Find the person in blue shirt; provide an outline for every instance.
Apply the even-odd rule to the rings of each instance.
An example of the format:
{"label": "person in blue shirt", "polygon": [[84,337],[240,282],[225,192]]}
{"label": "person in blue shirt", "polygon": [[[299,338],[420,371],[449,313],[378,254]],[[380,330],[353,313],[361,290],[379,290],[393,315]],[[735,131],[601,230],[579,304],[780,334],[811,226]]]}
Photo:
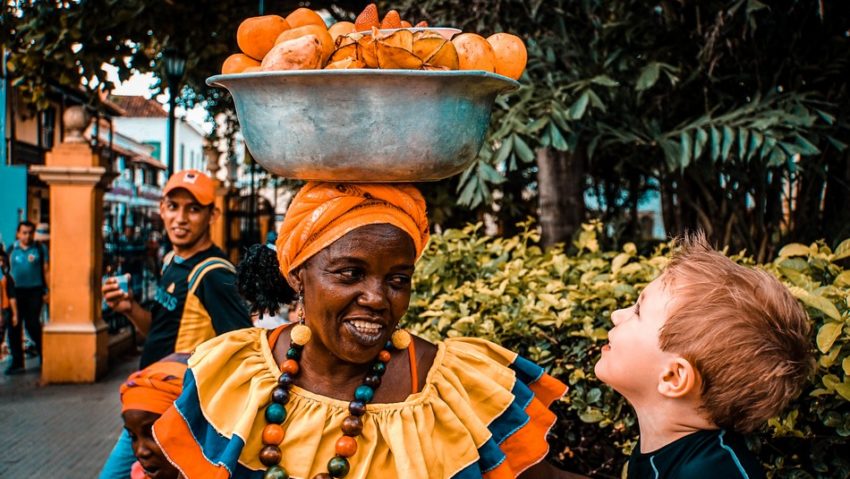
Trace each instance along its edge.
{"label": "person in blue shirt", "polygon": [[6,374],[18,374],[24,371],[24,359],[22,337],[24,327],[35,344],[37,355],[41,358],[42,348],[42,330],[40,318],[42,308],[48,299],[47,286],[48,282],[49,260],[47,248],[34,242],[35,226],[32,222],[24,221],[18,224],[15,244],[9,249],[10,274],[14,281],[19,320],[17,326],[9,330],[10,350],[12,361],[6,370]]}

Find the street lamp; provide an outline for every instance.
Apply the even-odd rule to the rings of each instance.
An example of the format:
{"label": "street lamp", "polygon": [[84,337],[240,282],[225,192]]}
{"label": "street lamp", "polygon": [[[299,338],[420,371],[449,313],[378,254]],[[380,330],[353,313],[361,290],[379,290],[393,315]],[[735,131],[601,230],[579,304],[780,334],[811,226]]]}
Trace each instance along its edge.
{"label": "street lamp", "polygon": [[175,118],[176,98],[179,93],[179,84],[183,77],[187,60],[180,52],[175,49],[169,47],[163,51],[163,55],[165,70],[165,74],[168,82],[169,98],[168,131],[168,176],[171,177],[175,170],[174,166],[175,158]]}

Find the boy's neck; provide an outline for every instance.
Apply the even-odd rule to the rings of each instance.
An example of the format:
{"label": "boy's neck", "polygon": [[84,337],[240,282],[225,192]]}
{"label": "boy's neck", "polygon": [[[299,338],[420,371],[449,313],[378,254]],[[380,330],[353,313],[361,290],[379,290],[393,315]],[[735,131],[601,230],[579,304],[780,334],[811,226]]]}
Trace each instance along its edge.
{"label": "boy's neck", "polygon": [[640,453],[649,453],[657,450],[681,438],[701,430],[717,429],[718,427],[698,413],[698,405],[685,399],[663,399],[658,402],[657,398],[648,404],[633,404],[638,419],[640,436]]}

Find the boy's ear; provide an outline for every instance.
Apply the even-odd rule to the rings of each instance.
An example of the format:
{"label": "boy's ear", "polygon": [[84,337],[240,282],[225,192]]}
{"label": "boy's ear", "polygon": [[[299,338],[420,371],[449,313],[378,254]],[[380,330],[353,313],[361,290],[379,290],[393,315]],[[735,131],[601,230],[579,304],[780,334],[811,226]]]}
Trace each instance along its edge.
{"label": "boy's ear", "polygon": [[209,224],[212,225],[221,215],[221,211],[218,207],[214,206],[212,206]]}
{"label": "boy's ear", "polygon": [[658,392],[662,395],[669,398],[680,398],[685,396],[694,391],[699,386],[699,379],[696,370],[689,361],[681,357],[670,358],[670,360],[662,372],[658,384]]}

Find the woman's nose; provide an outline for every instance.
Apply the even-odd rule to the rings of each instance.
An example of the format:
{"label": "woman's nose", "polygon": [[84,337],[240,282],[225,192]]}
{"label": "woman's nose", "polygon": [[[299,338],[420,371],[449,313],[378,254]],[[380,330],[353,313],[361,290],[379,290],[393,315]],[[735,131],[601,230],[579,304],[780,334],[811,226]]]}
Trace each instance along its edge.
{"label": "woman's nose", "polygon": [[378,310],[384,309],[386,306],[386,295],[381,281],[376,279],[374,280],[367,280],[364,284],[363,289],[358,298],[358,303],[363,306]]}

